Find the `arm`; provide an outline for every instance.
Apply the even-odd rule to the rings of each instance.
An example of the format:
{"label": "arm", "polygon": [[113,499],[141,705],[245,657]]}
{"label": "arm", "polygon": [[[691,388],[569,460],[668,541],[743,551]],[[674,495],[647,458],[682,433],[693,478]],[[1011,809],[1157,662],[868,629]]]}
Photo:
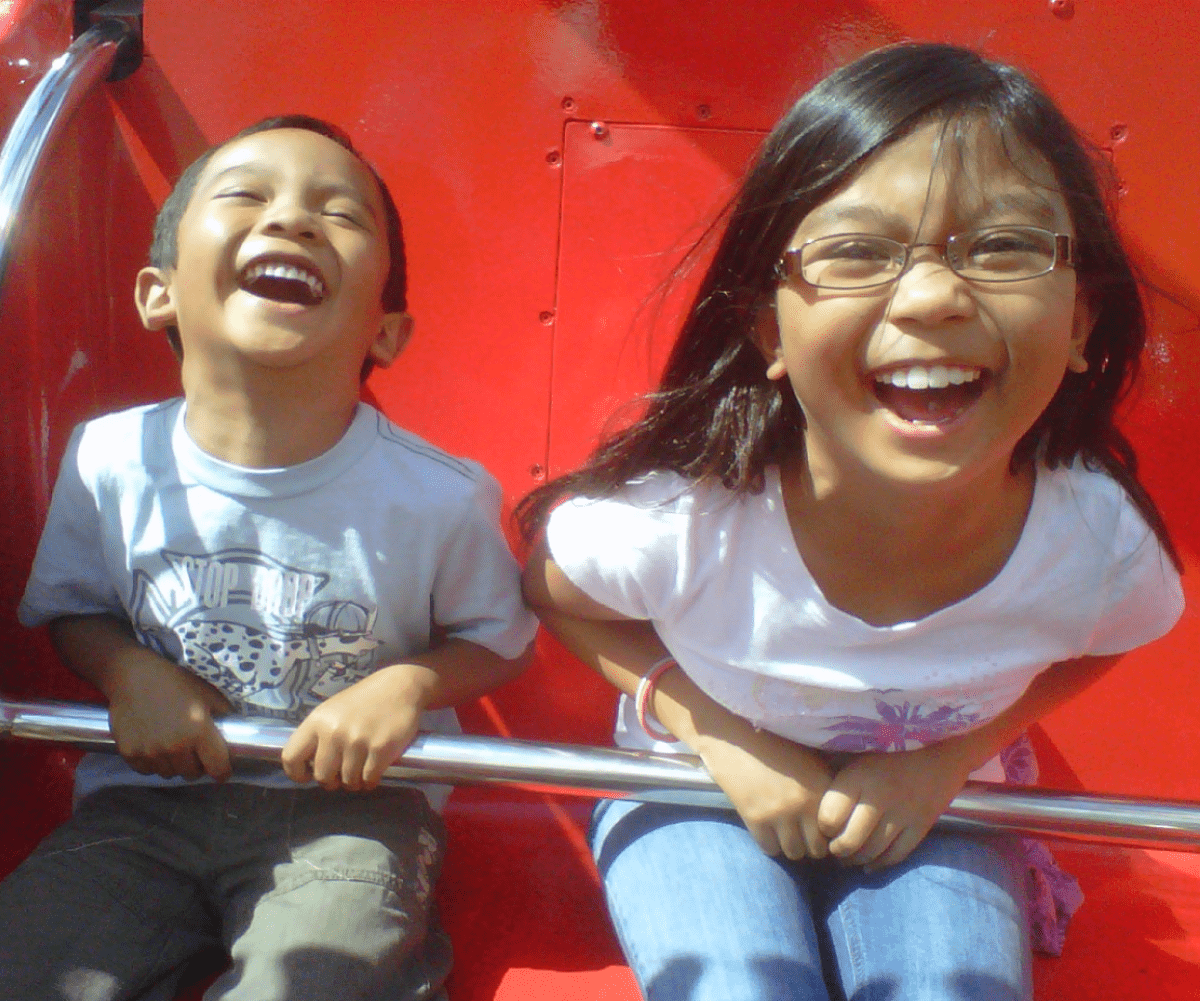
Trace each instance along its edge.
{"label": "arm", "polygon": [[[677,668],[664,673],[654,691],[652,710],[665,727],[698,754],[715,781],[727,794],[758,844],[767,854],[783,854],[792,859],[825,856],[827,843],[817,826],[816,809],[832,775],[822,756],[774,734],[756,730],[748,721],[718,705]],[[667,652],[650,622],[628,619],[592,599],[572,583],[552,559],[543,538],[535,547],[522,579],[525,597],[545,624],[577,657],[627,694],[633,695],[641,678]]]}
{"label": "arm", "polygon": [[821,801],[818,815],[821,832],[831,839],[830,852],[851,863],[880,868],[898,863],[913,850],[964,785],[970,773],[994,757],[1032,723],[1095,683],[1117,663],[1121,655],[1087,656],[1054,664],[1036,677],[1022,696],[999,716],[975,730],[911,752],[858,754],[837,773]]}
{"label": "arm", "polygon": [[371,789],[378,785],[386,768],[395,763],[416,735],[419,718],[424,711],[456,705],[480,696],[520,673],[529,663],[531,646],[514,659],[506,659],[475,643],[452,638],[436,648],[401,663],[385,666],[322,703],[302,722],[283,749],[283,770],[296,783],[314,779],[326,788]]}
{"label": "arm", "polygon": [[119,752],[134,769],[145,774],[196,779],[205,774],[221,781],[231,773],[228,749],[212,718],[230,709],[223,695],[197,676],[139,643],[128,623],[109,615],[83,615],[58,618],[49,623],[50,639],[67,667],[94,685],[108,698],[111,729]]}

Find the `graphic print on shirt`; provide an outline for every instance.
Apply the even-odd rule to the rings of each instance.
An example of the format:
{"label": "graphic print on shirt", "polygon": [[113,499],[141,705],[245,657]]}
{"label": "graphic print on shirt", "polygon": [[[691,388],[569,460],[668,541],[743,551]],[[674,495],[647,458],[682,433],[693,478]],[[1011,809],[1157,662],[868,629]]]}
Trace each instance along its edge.
{"label": "graphic print on shirt", "polygon": [[253,549],[232,548],[201,556],[164,550],[155,558],[143,559],[135,570],[131,617],[140,639],[150,647],[186,666],[223,692],[241,712],[295,720],[323,700],[371,673],[379,640],[372,635],[377,610],[349,600],[316,601],[330,574],[291,567]]}
{"label": "graphic print on shirt", "polygon": [[901,702],[889,702],[886,697],[900,692],[899,689],[863,693],[874,698],[877,717],[846,716],[824,728],[825,732],[833,734],[822,746],[824,750],[856,753],[912,750],[969,730],[982,718],[982,714],[967,707],[914,704],[908,700]]}

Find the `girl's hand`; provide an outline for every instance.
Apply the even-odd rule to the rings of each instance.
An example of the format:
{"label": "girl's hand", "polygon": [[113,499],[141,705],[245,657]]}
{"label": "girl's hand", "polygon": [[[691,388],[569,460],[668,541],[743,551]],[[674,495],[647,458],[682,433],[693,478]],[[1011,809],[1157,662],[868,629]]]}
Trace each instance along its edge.
{"label": "girl's hand", "polygon": [[696,748],[710,774],[730,799],[754,839],[766,854],[774,856],[781,854],[792,860],[826,857],[829,839],[819,829],[817,810],[832,776],[830,768],[819,754],[769,732],[756,731],[747,724],[746,735],[738,735],[736,743],[707,737],[696,741]]}
{"label": "girl's hand", "polygon": [[218,781],[226,780],[232,772],[228,749],[212,717],[229,712],[229,703],[217,689],[174,663],[143,647],[136,647],[125,659],[119,682],[109,689],[109,713],[111,730],[120,755],[138,772],[169,778],[178,776],[191,780],[207,775]]}
{"label": "girl's hand", "polygon": [[317,706],[298,727],[285,746],[282,755],[283,768],[288,777],[298,783],[314,780],[327,789],[370,790],[378,785],[385,770],[399,758],[417,733],[418,721],[424,707],[421,687],[417,682],[418,669],[406,664],[397,664],[380,669]]}
{"label": "girl's hand", "polygon": [[968,756],[958,752],[953,740],[914,751],[855,755],[834,777],[821,801],[817,815],[821,832],[830,839],[829,852],[848,864],[862,865],[874,870],[894,865],[910,855],[964,784],[971,770]]}

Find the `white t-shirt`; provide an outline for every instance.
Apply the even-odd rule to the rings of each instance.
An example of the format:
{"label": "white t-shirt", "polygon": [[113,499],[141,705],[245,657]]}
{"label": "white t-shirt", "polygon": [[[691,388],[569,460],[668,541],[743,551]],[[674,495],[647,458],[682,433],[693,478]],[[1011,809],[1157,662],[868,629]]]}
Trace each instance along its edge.
{"label": "white t-shirt", "polygon": [[[875,627],[830,605],[809,573],[795,546],[784,508],[778,470],[770,468],[762,494],[737,496],[717,485],[698,486],[670,473],[656,473],[605,499],[574,498],[552,512],[546,535],[553,558],[570,580],[594,600],[626,616],[650,620],[682,669],[713,699],[754,724],[811,747],[837,752],[909,750],[978,727],[1012,705],[1045,667],[1070,658],[1124,652],[1167,633],[1183,611],[1179,577],[1154,535],[1115,480],[1077,465],[1069,469],[1039,470],[1028,517],[1016,549],[998,575],[977,593],[916,621]],[[669,750],[673,745],[655,744],[639,727],[630,699],[623,700],[614,737],[621,746]]]}
{"label": "white t-shirt", "polygon": [[[224,463],[199,449],[184,429],[182,399],[103,416],[76,429],[68,445],[18,618],[34,626],[64,615],[106,613],[130,620],[141,642],[190,669],[222,691],[240,713],[299,721],[318,703],[382,666],[427,650],[436,631],[481,645],[507,659],[520,655],[536,631],[536,621],[520,600],[518,568],[499,529],[500,489],[478,464],[456,459],[389,422],[381,413],[362,403],[348,431],[333,448],[311,461],[280,469],[251,469]],[[134,772],[116,755],[92,755],[76,771],[79,796],[108,784],[162,784],[164,780]],[[421,729],[459,733],[456,715],[449,709],[424,714]],[[265,785],[287,782],[280,770],[242,777]]]}

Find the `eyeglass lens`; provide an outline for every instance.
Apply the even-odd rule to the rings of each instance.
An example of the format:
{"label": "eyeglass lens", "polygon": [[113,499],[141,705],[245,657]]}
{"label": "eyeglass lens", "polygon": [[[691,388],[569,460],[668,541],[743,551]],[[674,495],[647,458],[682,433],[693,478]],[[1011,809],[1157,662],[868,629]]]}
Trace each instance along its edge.
{"label": "eyeglass lens", "polygon": [[[1055,233],[1038,227],[1013,226],[988,228],[955,235],[948,239],[944,252],[945,263],[957,273],[970,280],[999,282],[1016,281],[1041,275],[1053,269],[1057,259],[1057,242]],[[798,270],[805,281],[817,287],[836,289],[863,288],[895,281],[905,270],[909,254],[909,246],[889,238],[867,234],[842,234],[814,240],[787,254],[792,271]]]}

